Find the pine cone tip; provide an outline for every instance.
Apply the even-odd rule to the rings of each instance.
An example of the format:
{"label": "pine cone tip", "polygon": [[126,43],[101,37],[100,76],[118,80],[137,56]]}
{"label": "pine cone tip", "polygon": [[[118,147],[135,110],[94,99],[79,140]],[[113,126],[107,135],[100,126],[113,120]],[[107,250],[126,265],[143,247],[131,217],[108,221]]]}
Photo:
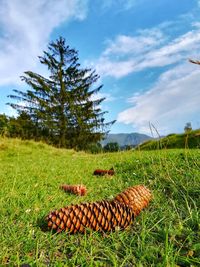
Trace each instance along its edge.
{"label": "pine cone tip", "polygon": [[87,191],[86,187],[83,185],[69,185],[65,184],[67,185],[61,185],[60,188],[65,191],[68,192],[81,196],[82,196],[86,195]]}
{"label": "pine cone tip", "polygon": [[142,211],[141,210],[148,206],[149,202],[152,198],[152,195],[149,189],[143,185],[138,185],[136,186],[130,187],[128,188],[124,191],[116,196],[114,200],[118,202],[122,203],[129,206],[133,211],[135,216],[140,215],[138,214]]}

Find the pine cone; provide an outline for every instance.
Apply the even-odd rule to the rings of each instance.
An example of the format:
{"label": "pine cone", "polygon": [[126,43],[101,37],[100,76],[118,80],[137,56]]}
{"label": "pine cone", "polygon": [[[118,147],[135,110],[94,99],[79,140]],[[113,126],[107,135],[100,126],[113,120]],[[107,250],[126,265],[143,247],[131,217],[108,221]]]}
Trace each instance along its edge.
{"label": "pine cone", "polygon": [[124,229],[130,225],[133,220],[134,215],[130,207],[120,203],[113,201],[100,201],[102,202],[87,203],[83,203],[78,205],[74,205],[68,206],[52,212],[47,216],[48,228],[55,230],[58,232],[65,231],[71,233],[81,232],[81,233],[85,232],[86,228],[89,228],[96,231],[109,231],[117,229],[115,228]]}
{"label": "pine cone", "polygon": [[109,170],[96,169],[93,174],[93,175],[97,175],[102,176],[107,174],[108,175],[114,175],[114,173],[115,173],[113,168],[112,168]]}
{"label": "pine cone", "polygon": [[87,190],[85,186],[81,185],[62,185],[59,187],[65,191],[70,192],[74,194],[82,196],[86,194]]}
{"label": "pine cone", "polygon": [[126,205],[127,205],[131,208],[135,216],[137,216],[141,211],[141,210],[147,206],[152,197],[151,193],[149,189],[142,185],[138,185],[136,186],[127,188],[126,190],[119,194],[113,200]]}
{"label": "pine cone", "polygon": [[57,232],[66,231],[70,233],[84,232],[86,228],[89,228],[96,231],[109,231],[114,230],[117,228],[124,229],[131,224],[135,216],[139,214],[141,210],[147,206],[149,202],[152,197],[150,191],[146,187],[142,185],[138,185],[127,189],[123,192],[116,196],[113,201],[103,201],[91,203],[83,203],[78,205],[74,205],[68,206],[52,212],[47,216],[48,228],[56,230]]}

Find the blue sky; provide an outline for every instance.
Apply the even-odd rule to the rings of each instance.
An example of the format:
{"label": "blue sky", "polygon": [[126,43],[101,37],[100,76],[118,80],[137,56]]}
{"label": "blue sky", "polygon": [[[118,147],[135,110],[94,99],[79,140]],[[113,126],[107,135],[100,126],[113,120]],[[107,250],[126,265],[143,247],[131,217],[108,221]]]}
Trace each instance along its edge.
{"label": "blue sky", "polygon": [[11,94],[13,89],[26,90],[26,84],[22,83],[19,77],[24,71],[31,70],[46,76],[46,71],[39,62],[37,57],[43,54],[43,50],[47,50],[47,44],[60,36],[64,36],[68,44],[79,51],[81,66],[94,68],[100,76],[99,82],[104,85],[97,97],[105,96],[106,98],[101,109],[109,111],[106,116],[107,122],[116,118],[117,122],[111,128],[111,133],[136,132],[150,134],[149,123],[153,124],[161,135],[183,131],[186,122],[191,122],[194,128],[200,128],[200,66],[188,62],[189,58],[200,60],[200,0],[52,0],[2,0],[0,8],[0,112],[9,115],[14,115],[14,111],[6,104],[9,100],[6,95]]}

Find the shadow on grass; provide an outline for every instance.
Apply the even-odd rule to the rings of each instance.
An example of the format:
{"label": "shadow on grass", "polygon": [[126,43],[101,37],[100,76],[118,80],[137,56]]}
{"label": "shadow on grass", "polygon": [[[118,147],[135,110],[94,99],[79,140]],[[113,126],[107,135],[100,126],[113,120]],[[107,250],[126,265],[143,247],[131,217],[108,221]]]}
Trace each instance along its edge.
{"label": "shadow on grass", "polygon": [[49,231],[47,223],[46,216],[44,216],[42,217],[37,219],[37,224],[42,231],[44,232],[48,232]]}

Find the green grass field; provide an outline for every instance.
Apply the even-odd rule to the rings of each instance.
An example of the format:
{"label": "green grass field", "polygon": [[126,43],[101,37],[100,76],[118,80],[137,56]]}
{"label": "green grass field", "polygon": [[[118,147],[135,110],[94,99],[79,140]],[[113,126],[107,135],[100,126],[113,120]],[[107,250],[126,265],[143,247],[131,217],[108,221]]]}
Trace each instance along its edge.
{"label": "green grass field", "polygon": [[170,135],[164,137],[157,140],[149,140],[139,145],[138,145],[137,149],[144,150],[149,150],[164,149],[183,148],[192,148],[199,149],[200,147],[200,129],[196,129],[186,133],[178,134],[168,134]]}
{"label": "green grass field", "polygon": [[[132,151],[92,155],[71,150],[57,149],[40,143],[0,138],[0,239],[0,266],[19,266],[26,263],[32,266],[120,266],[128,267],[137,266],[200,266],[200,149],[141,151]],[[70,204],[112,198],[126,188],[139,184],[143,184],[150,188],[154,197],[147,208],[139,215],[128,229],[105,234],[89,231],[85,234],[66,235],[66,233],[54,234],[52,232],[44,231],[42,227],[44,218],[50,211]],[[64,183],[71,184],[84,184],[88,190],[88,195],[80,197],[60,191],[59,186]],[[97,177],[92,175],[95,168],[102,168],[106,169],[113,167],[117,174],[112,177]]]}

